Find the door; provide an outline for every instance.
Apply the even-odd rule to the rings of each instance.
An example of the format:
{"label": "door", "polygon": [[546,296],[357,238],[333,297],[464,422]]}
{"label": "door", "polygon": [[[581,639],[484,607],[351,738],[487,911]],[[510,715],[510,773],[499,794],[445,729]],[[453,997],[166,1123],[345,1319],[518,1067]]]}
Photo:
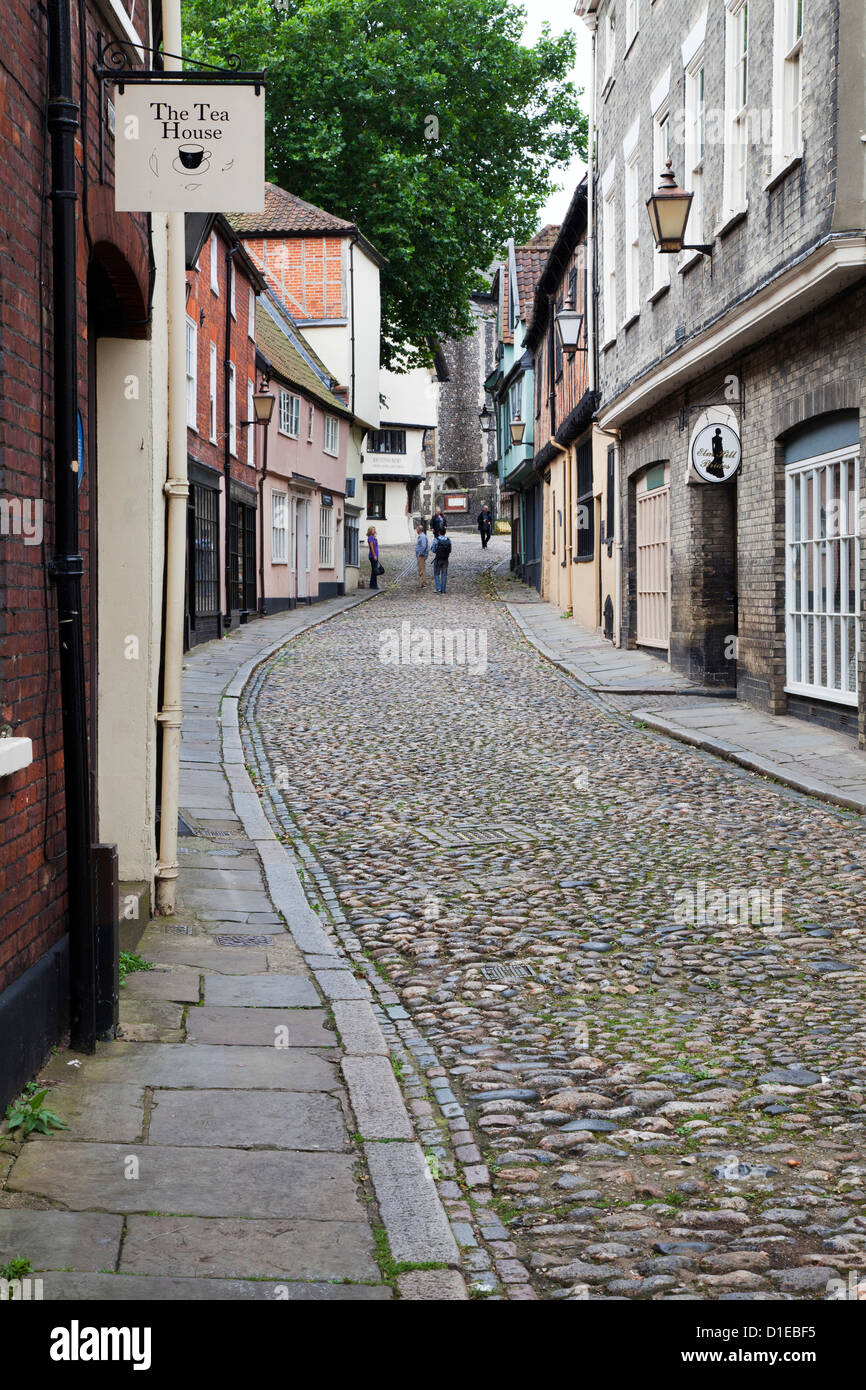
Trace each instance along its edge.
{"label": "door", "polygon": [[297,596],[299,601],[308,599],[310,595],[310,502],[302,499],[297,499],[295,506],[295,545],[294,564],[296,576]]}
{"label": "door", "polygon": [[669,470],[667,464],[659,463],[648,467],[636,483],[637,645],[667,649],[669,645],[670,614],[669,541]]}

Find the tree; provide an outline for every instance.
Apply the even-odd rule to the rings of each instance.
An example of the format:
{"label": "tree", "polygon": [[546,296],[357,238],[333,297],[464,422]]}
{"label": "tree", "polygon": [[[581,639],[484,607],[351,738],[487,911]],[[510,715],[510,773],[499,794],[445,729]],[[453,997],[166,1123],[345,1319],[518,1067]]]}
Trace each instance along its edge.
{"label": "tree", "polygon": [[522,242],[533,234],[555,171],[586,145],[586,122],[570,79],[575,36],[543,34],[533,48],[520,45],[525,13],[514,0],[184,0],[184,52],[217,62],[213,55],[238,54],[244,69],[267,71],[268,177],[295,194],[353,222],[389,261],[381,273],[383,365],[399,368],[422,361],[429,342],[470,332],[469,294],[479,286],[480,272],[501,254],[509,235]]}

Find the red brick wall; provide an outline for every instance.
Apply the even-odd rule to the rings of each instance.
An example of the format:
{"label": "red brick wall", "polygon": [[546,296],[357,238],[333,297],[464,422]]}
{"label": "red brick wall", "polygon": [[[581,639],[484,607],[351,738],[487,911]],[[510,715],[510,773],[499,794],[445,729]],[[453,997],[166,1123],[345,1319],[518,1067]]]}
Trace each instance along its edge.
{"label": "red brick wall", "polygon": [[[22,0],[5,0],[0,16],[0,39],[5,61],[0,73],[0,151],[6,195],[0,201],[0,497],[43,500],[44,545],[25,545],[22,536],[0,535],[0,721],[33,740],[35,760],[28,768],[0,780],[0,993],[26,970],[67,931],[62,740],[55,595],[51,581],[45,582],[44,560],[54,553],[51,268],[50,154],[44,133],[47,68],[47,23],[39,8]],[[112,141],[105,137],[105,184],[99,187],[99,90],[92,71],[97,29],[105,29],[105,21],[87,0],[85,45],[86,100],[82,103],[78,6],[71,4],[75,95],[88,122],[87,143],[88,225],[93,245],[112,243],[123,255],[113,257],[117,291],[130,321],[146,317],[147,243],[145,219],[111,211]],[[79,409],[88,430],[87,270],[90,251],[80,200],[78,216]],[[85,559],[83,605],[87,662],[92,654],[89,511],[94,478],[90,448],[80,495],[80,547]],[[83,140],[79,133],[77,147],[79,199],[83,193]],[[131,336],[147,336],[147,326],[139,322],[128,330]]]}
{"label": "red brick wall", "polygon": [[[190,292],[187,304],[187,314],[197,326],[197,430],[188,429],[188,451],[195,459],[221,471],[224,463],[224,433],[226,310],[228,283],[226,256],[231,244],[220,231],[216,231],[218,294],[211,287],[211,261],[213,238],[207,238],[196,269],[187,273]],[[242,262],[236,254],[232,259],[235,277],[235,317],[231,323],[230,359],[235,367],[237,438],[237,456],[231,458],[231,477],[252,487],[256,485],[255,468],[247,464],[251,428],[241,428],[241,422],[248,418],[247,399],[248,382],[255,384],[255,341],[249,335],[249,296],[250,280]],[[216,444],[210,440],[210,345],[213,341],[217,348],[217,383]]]}
{"label": "red brick wall", "polygon": [[300,320],[346,317],[346,305],[343,268],[343,236],[299,236],[295,237],[244,240],[246,248],[292,316]]}

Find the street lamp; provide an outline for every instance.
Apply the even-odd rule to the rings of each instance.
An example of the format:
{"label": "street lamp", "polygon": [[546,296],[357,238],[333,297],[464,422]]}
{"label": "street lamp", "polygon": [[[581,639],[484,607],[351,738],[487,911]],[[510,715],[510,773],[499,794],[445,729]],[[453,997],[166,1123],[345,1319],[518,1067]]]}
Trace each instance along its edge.
{"label": "street lamp", "polygon": [[253,395],[253,418],[242,422],[242,427],[262,426],[262,468],[259,481],[259,582],[258,613],[265,616],[266,611],[264,585],[264,484],[268,471],[267,462],[269,427],[275,404],[275,397],[269,389],[270,381],[269,375],[265,374],[260,379],[258,390]]}
{"label": "street lamp", "polygon": [[492,425],[488,423],[495,418],[486,401],[479,412],[479,419],[481,424],[482,432],[487,433],[495,432],[495,421]]}
{"label": "street lamp", "polygon": [[525,422],[519,418],[515,418],[510,421],[510,429],[512,441],[514,445],[519,445],[523,443],[525,428]]}
{"label": "street lamp", "polygon": [[685,245],[684,239],[693,193],[680,188],[672,171],[671,161],[668,159],[657,190],[649,198],[646,203],[653,235],[657,249],[662,253],[671,254],[686,250],[694,250],[711,257],[713,249],[712,244]]}
{"label": "street lamp", "polygon": [[575,309],[572,299],[569,297],[555,315],[556,328],[561,346],[565,353],[572,354],[578,350],[587,351],[586,345],[583,349],[578,349],[578,342],[584,315]]}

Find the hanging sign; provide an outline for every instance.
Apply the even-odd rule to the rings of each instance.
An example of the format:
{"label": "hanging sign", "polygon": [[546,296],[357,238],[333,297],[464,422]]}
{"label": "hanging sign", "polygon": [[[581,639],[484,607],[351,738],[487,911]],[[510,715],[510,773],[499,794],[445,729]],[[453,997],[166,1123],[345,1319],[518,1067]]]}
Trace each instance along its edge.
{"label": "hanging sign", "polygon": [[728,481],[740,467],[742,455],[740,438],[737,432],[729,425],[721,423],[709,423],[696,431],[691,444],[691,463],[697,475],[705,482],[714,483]]}
{"label": "hanging sign", "polygon": [[115,206],[118,211],[174,212],[228,210],[235,212],[255,212],[264,210],[265,148],[265,102],[262,84],[162,82],[119,82],[115,103]]}

